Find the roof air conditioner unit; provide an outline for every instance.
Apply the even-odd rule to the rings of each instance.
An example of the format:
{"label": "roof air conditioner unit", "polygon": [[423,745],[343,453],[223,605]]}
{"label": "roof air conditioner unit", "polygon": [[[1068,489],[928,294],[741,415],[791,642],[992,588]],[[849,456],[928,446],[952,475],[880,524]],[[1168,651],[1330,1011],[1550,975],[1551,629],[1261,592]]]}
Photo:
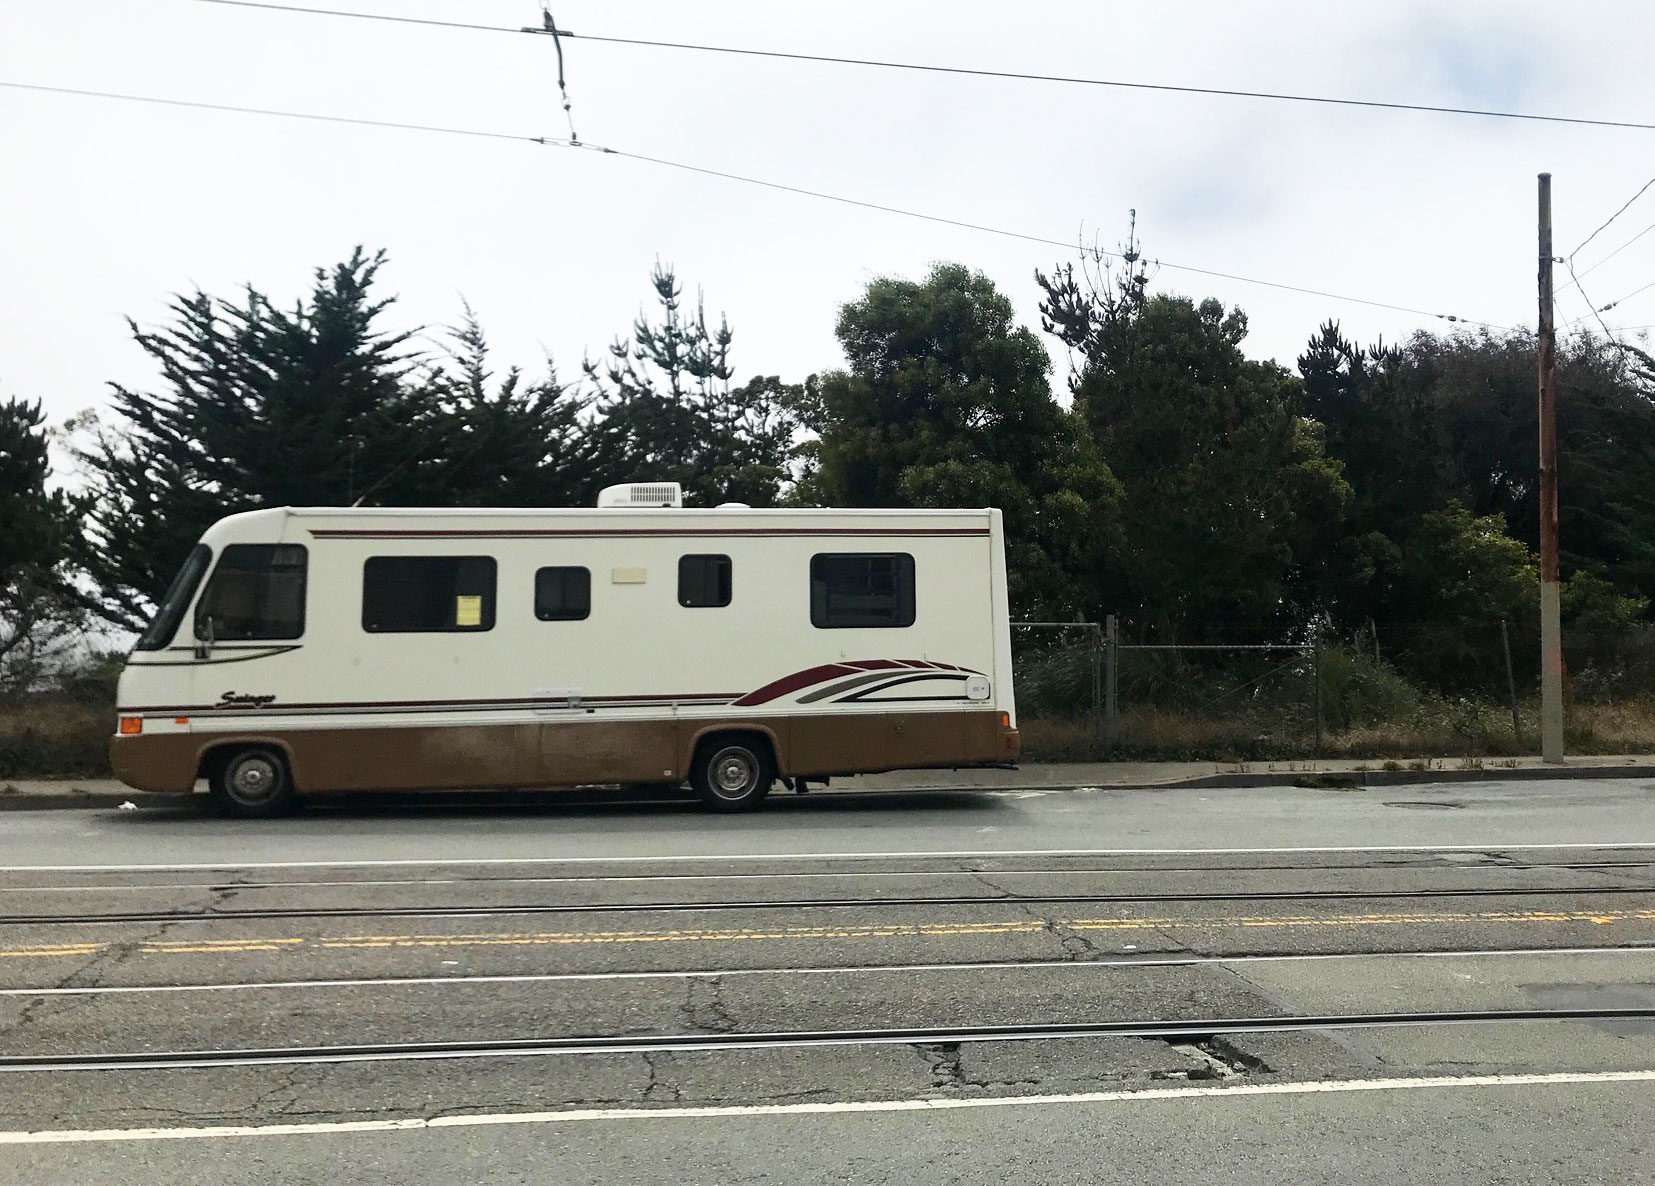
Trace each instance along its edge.
{"label": "roof air conditioner unit", "polygon": [[598,495],[596,504],[597,508],[682,508],[682,488],[678,482],[656,482],[652,483],[633,483],[614,485],[604,488]]}

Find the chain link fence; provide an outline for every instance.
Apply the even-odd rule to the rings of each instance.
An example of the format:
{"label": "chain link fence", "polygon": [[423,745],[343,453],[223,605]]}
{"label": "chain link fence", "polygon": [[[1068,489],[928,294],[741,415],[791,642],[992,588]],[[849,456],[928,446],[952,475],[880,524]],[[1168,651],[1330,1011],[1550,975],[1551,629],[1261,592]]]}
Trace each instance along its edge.
{"label": "chain link fence", "polygon": [[[1029,759],[1186,758],[1239,761],[1341,756],[1386,758],[1430,754],[1498,757],[1537,751],[1538,639],[1534,625],[1494,621],[1480,624],[1370,623],[1351,631],[1322,630],[1305,639],[1271,640],[1257,632],[1212,632],[1202,641],[1171,644],[1106,621],[1102,623],[1014,623],[1013,649],[1020,722]],[[1565,627],[1566,692],[1572,751],[1607,753],[1655,751],[1655,627],[1638,624],[1612,629]]]}

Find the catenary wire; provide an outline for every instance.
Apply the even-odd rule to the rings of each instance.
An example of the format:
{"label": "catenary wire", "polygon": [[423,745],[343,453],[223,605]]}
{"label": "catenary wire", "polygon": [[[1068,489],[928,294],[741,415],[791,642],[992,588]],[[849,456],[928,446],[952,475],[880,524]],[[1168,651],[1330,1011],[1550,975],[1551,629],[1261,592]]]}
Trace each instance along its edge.
{"label": "catenary wire", "polygon": [[[1655,123],[1567,116],[1266,91],[1141,82],[1078,76],[1052,75],[692,43],[574,33],[560,30],[561,36],[598,43],[699,52],[987,78],[1274,101],[1613,128],[1655,130]],[[268,3],[263,0],[195,0],[223,6],[493,32],[545,35],[547,30],[530,27],[512,27],[325,8]]]}
{"label": "catenary wire", "polygon": [[[1636,234],[1593,264],[1579,272],[1580,278],[1587,276],[1655,229],[1655,223],[1652,223]],[[1576,282],[1571,280],[1564,288],[1577,286]]]}
{"label": "catenary wire", "polygon": [[[1651,288],[1655,288],[1655,281],[1651,281],[1636,289],[1600,307],[1591,305],[1590,301],[1586,302],[1591,308],[1591,312],[1576,318],[1568,323],[1564,328],[1570,328],[1586,320],[1590,317],[1596,317],[1602,326],[1601,314],[1615,308],[1634,297],[1639,295]],[[1605,334],[1609,332],[1604,325]],[[1614,337],[1610,335],[1612,342]]]}
{"label": "catenary wire", "polygon": [[1651,186],[1655,186],[1655,178],[1651,178],[1640,187],[1633,196],[1626,201],[1623,205],[1602,224],[1591,232],[1567,257],[1571,260],[1600,233],[1613,223],[1645,193]]}
{"label": "catenary wire", "polygon": [[[541,146],[578,149],[826,201],[1068,250],[1076,249],[1076,243],[875,202],[600,145],[568,139],[414,123],[165,98],[143,95],[0,80],[0,87],[37,92],[274,117],[532,143]],[[1504,331],[1512,327],[1441,312],[1156,259],[1158,267],[1204,276],[1446,321]],[[1099,255],[1119,258],[1119,253],[1088,247]]]}

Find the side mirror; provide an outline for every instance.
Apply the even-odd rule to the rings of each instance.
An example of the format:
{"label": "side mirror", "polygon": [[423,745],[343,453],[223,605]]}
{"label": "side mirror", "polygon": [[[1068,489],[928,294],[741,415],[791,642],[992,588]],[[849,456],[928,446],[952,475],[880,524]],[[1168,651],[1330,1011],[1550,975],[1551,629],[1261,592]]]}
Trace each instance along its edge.
{"label": "side mirror", "polygon": [[195,648],[194,657],[198,659],[206,659],[210,657],[214,641],[214,619],[212,615],[208,615],[202,624],[205,628],[204,637],[198,637]]}

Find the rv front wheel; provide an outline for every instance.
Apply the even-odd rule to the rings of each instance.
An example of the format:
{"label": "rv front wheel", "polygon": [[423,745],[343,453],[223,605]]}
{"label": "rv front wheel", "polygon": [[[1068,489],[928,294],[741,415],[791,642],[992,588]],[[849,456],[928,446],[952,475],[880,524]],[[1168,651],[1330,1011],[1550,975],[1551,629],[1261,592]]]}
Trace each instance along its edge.
{"label": "rv front wheel", "polygon": [[221,810],[230,815],[242,817],[269,817],[283,814],[292,807],[293,785],[284,755],[275,748],[260,746],[239,749],[225,756],[215,763],[209,777],[211,791]]}
{"label": "rv front wheel", "polygon": [[692,774],[692,780],[697,793],[708,806],[720,811],[740,811],[756,809],[768,793],[775,778],[775,768],[767,746],[757,741],[743,737],[714,739],[701,747]]}

